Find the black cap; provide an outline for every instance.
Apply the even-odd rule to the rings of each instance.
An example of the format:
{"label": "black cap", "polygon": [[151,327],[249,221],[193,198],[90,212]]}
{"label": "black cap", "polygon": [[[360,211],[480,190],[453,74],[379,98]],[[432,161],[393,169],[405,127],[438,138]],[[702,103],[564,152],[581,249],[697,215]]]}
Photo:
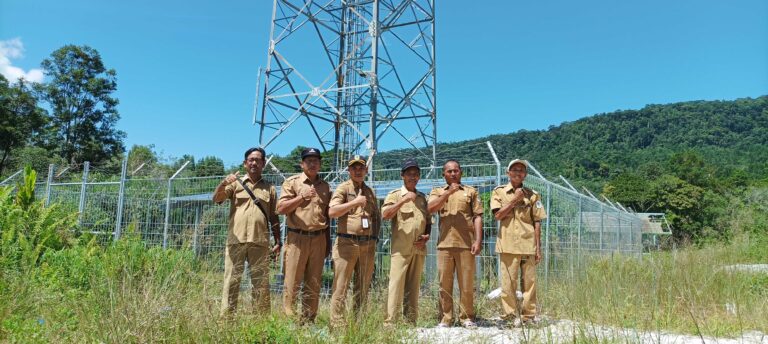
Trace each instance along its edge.
{"label": "black cap", "polygon": [[301,155],[301,159],[303,160],[308,157],[314,156],[317,157],[321,159],[322,158],[319,149],[315,148],[306,148],[302,151]]}
{"label": "black cap", "polygon": [[416,160],[412,158],[408,158],[403,161],[401,167],[401,172],[403,172],[407,170],[408,168],[415,167],[420,170],[420,168],[417,161]]}

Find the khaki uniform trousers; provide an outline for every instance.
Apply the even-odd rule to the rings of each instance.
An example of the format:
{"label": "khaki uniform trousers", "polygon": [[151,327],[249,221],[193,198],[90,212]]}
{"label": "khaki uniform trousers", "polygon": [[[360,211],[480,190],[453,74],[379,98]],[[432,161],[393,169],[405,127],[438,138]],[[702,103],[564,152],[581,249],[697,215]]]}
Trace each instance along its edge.
{"label": "khaki uniform trousers", "polygon": [[412,323],[416,323],[418,316],[418,305],[420,290],[421,275],[424,269],[425,256],[416,254],[408,255],[398,255],[391,255],[391,265],[388,290],[387,313],[387,317],[384,323],[395,323],[400,317],[400,315],[404,313],[407,320]]}
{"label": "khaki uniform trousers", "polygon": [[372,240],[366,241],[358,241],[353,239],[337,237],[333,249],[334,272],[333,291],[331,299],[331,315],[330,322],[332,326],[337,327],[344,326],[345,319],[347,290],[351,280],[353,285],[354,309],[357,313],[364,308],[373,273],[376,245],[376,241]]}
{"label": "khaki uniform trousers", "polygon": [[233,313],[237,307],[241,281],[245,263],[247,260],[249,266],[252,289],[253,306],[254,312],[270,312],[269,275],[269,248],[256,245],[252,243],[228,244],[225,249],[225,263],[224,282],[221,309],[221,315],[225,315]]}
{"label": "khaki uniform trousers", "polygon": [[500,253],[501,265],[501,276],[502,292],[501,297],[503,312],[503,318],[509,320],[514,319],[517,315],[517,306],[518,300],[516,296],[516,292],[519,286],[518,271],[522,269],[523,289],[523,299],[521,310],[522,320],[528,320],[533,318],[536,314],[536,264],[534,255],[521,255]]}
{"label": "khaki uniform trousers", "polygon": [[454,272],[458,280],[458,285],[460,293],[460,320],[474,320],[474,289],[475,267],[475,257],[470,253],[470,249],[458,248],[447,248],[445,249],[438,249],[437,258],[440,291],[439,296],[439,305],[441,316],[440,322],[446,324],[452,324],[453,320],[453,292]]}
{"label": "khaki uniform trousers", "polygon": [[288,231],[287,235],[284,260],[284,279],[283,312],[290,317],[295,316],[294,303],[303,281],[302,300],[302,320],[313,322],[317,314],[324,262],[326,253],[326,236],[322,234],[309,236]]}

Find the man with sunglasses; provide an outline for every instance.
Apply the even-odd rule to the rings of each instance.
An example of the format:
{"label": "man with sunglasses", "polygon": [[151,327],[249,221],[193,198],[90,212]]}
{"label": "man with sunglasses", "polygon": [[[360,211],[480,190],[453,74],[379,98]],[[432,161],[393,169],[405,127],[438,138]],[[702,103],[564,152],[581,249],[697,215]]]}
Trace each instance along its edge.
{"label": "man with sunglasses", "polygon": [[[225,177],[215,190],[213,196],[213,201],[219,204],[228,199],[230,204],[228,232],[225,253],[225,273],[221,311],[221,316],[228,316],[235,312],[237,306],[241,280],[246,260],[248,263],[251,277],[254,312],[268,313],[270,309],[269,278],[269,252],[278,253],[282,245],[279,219],[275,210],[276,202],[275,187],[262,179],[262,172],[265,162],[265,151],[261,148],[250,148],[245,152],[243,165],[247,175],[240,177],[238,171]],[[276,244],[270,249],[269,228]]]}

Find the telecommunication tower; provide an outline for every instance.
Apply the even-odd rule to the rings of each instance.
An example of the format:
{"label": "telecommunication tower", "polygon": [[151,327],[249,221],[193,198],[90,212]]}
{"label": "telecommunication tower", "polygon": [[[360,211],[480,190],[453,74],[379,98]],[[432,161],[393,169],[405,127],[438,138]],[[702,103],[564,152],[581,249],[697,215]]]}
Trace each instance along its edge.
{"label": "telecommunication tower", "polygon": [[350,154],[374,155],[379,147],[412,148],[420,158],[434,162],[436,136],[435,14],[434,0],[274,0],[267,63],[263,78],[263,87],[257,86],[257,100],[252,121],[259,126],[259,144],[265,148],[289,132],[303,139],[295,144],[310,145],[317,144],[321,150],[334,152],[334,172],[343,172]]}

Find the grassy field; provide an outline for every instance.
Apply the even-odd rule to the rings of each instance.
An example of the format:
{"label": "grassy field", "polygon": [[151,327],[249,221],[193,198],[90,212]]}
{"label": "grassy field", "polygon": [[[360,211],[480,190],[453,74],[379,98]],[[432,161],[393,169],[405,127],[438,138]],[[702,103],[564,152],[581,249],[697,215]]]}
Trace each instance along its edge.
{"label": "grassy field", "polygon": [[[41,202],[17,202],[8,190],[0,190],[0,342],[46,343],[51,342],[142,342],[373,343],[413,342],[414,329],[406,325],[383,328],[386,289],[384,285],[374,286],[368,310],[359,315],[349,315],[350,325],[337,331],[328,331],[328,299],[323,299],[316,325],[301,326],[275,312],[264,314],[248,312],[250,302],[246,296],[237,315],[229,321],[218,317],[222,278],[221,265],[197,259],[190,250],[147,248],[126,231],[125,238],[104,247],[98,245],[93,237],[73,231],[77,217],[55,207],[43,207]],[[584,324],[584,331],[574,333],[573,342],[593,342],[588,327],[594,324],[651,331],[661,330],[698,335],[736,337],[746,331],[757,330],[768,334],[768,275],[724,270],[722,266],[745,263],[768,263],[768,237],[764,234],[738,234],[726,242],[649,254],[640,259],[618,256],[589,259],[584,272],[571,278],[556,280],[550,277],[548,290],[539,290],[544,314],[553,319],[569,319]],[[435,326],[437,315],[434,286],[430,286],[430,292],[422,298],[418,326]],[[500,304],[477,295],[477,315],[487,319],[498,315]],[[273,295],[273,309],[278,309],[280,295]]]}
{"label": "grassy field", "polygon": [[651,331],[660,330],[703,335],[734,337],[746,331],[757,330],[768,334],[768,274],[729,271],[722,268],[728,264],[768,263],[768,241],[763,237],[751,238],[745,234],[728,243],[711,244],[701,248],[690,248],[672,252],[659,252],[647,255],[640,260],[621,257],[594,259],[585,273],[573,279],[556,281],[544,295],[544,305],[549,316]]}
{"label": "grassy field", "polygon": [[[334,332],[328,331],[328,301],[323,301],[316,325],[299,326],[277,314],[254,314],[249,311],[249,298],[242,302],[238,315],[227,322],[218,317],[221,285],[220,268],[196,260],[189,251],[146,248],[138,241],[123,240],[105,249],[88,243],[44,254],[39,265],[30,269],[15,270],[4,267],[0,284],[0,340],[12,342],[291,342],[385,343],[407,341],[412,335],[406,325],[390,329],[383,328],[385,293],[384,287],[376,287],[369,309],[346,329]],[[585,274],[572,280],[555,281],[541,296],[545,314],[551,317],[622,327],[730,337],[749,330],[768,332],[768,275],[724,271],[722,265],[766,261],[765,242],[744,236],[728,244],[650,254],[641,260],[618,257],[597,259],[590,264]],[[420,326],[430,326],[436,323],[436,303],[432,297],[424,297],[421,307]],[[478,298],[478,315],[486,318],[498,315],[499,303]],[[273,294],[273,309],[277,309],[280,297]]]}

